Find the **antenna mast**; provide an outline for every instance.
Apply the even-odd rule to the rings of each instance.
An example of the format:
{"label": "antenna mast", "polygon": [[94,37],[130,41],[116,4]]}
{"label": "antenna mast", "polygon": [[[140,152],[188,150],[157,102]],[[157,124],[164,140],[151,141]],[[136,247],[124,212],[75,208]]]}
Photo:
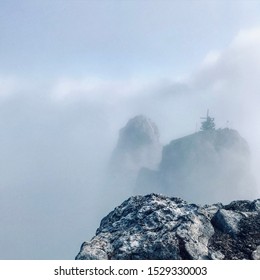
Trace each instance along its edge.
{"label": "antenna mast", "polygon": [[215,127],[214,118],[211,118],[209,114],[209,109],[207,109],[207,113],[206,117],[202,117],[199,119],[205,120],[201,122],[201,128],[200,128],[202,131],[215,130]]}

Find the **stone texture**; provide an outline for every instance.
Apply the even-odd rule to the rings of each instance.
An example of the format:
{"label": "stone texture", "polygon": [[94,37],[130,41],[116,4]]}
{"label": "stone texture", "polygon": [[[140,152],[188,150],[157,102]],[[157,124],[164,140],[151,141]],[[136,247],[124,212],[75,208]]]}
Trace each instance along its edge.
{"label": "stone texture", "polygon": [[102,220],[100,226],[97,230],[96,234],[90,242],[84,242],[76,258],[88,260],[97,259],[144,259],[170,259],[174,260],[185,259],[259,259],[260,253],[260,220],[259,199],[254,201],[236,201],[224,206],[220,203],[211,205],[202,206],[194,204],[189,204],[180,198],[163,196],[158,194],[151,194],[144,196],[135,196],[130,198],[117,207]]}

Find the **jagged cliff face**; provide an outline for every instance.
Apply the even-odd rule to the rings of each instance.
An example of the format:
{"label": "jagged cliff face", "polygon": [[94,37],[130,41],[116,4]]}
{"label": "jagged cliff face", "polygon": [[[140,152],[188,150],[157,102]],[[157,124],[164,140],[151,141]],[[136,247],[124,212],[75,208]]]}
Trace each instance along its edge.
{"label": "jagged cliff face", "polygon": [[150,168],[153,169],[157,167],[160,161],[162,148],[159,139],[159,132],[157,127],[154,122],[142,115],[139,115],[129,120],[125,126],[120,131],[117,146],[113,152],[109,166],[110,175],[115,180],[114,184],[121,184],[130,188],[134,186],[137,174],[142,167]]}
{"label": "jagged cliff face", "polygon": [[260,200],[250,201],[235,201],[225,206],[218,204],[201,206],[194,204],[189,204],[178,198],[172,198],[160,195],[151,194],[151,195],[132,197],[124,202],[102,220],[100,226],[97,230],[96,235],[90,242],[84,242],[76,259],[84,259],[88,260],[95,259],[169,259],[175,260],[188,259],[260,259]]}
{"label": "jagged cliff face", "polygon": [[239,135],[237,131],[229,129],[221,129],[217,130],[202,131],[173,141],[163,148],[162,159],[158,171],[153,171],[149,169],[142,169],[138,176],[137,185],[137,192],[144,194],[151,192],[158,192],[170,195],[179,196],[187,200],[199,203],[214,202],[220,201],[226,203],[236,199],[252,199],[256,193],[255,186],[255,182],[250,170],[250,155],[248,146],[245,140]]}

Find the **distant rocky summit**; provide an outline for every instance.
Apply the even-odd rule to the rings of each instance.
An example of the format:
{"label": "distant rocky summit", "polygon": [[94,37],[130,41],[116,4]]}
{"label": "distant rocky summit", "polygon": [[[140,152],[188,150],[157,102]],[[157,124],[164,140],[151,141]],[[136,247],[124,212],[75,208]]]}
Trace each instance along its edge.
{"label": "distant rocky summit", "polygon": [[130,187],[134,187],[137,175],[140,169],[144,167],[153,169],[157,167],[161,159],[161,155],[162,147],[159,140],[159,131],[155,123],[148,118],[142,115],[138,115],[128,121],[126,125],[119,131],[119,138],[116,147],[113,152],[109,165],[109,170],[111,177],[115,180],[114,184],[121,184]]}
{"label": "distant rocky summit", "polygon": [[260,260],[260,199],[252,201],[244,200],[238,201],[234,201],[227,205],[217,204],[202,206],[188,203],[179,198],[171,197],[155,194],[150,194],[145,196],[135,196],[130,198],[117,207],[102,220],[100,226],[97,230],[96,234],[90,242],[84,242],[81,247],[80,251],[76,257],[77,260],[95,260],[100,259],[107,260],[144,260],[153,259],[170,260],[225,259],[231,260],[244,259],[249,259]]}
{"label": "distant rocky summit", "polygon": [[256,189],[254,177],[251,172],[250,161],[250,154],[247,142],[241,137],[237,131],[227,128],[223,129],[211,129],[198,132],[172,141],[167,145],[163,147],[161,161],[157,170],[152,170],[149,168],[142,168],[138,174],[136,194],[145,194],[153,192],[166,194],[167,195],[181,197],[186,200],[198,203],[212,203],[220,201],[225,203],[239,199],[251,199],[256,197]]}
{"label": "distant rocky summit", "polygon": [[176,196],[197,203],[214,203],[218,202],[227,203],[233,200],[246,199],[253,199],[257,197],[256,185],[254,177],[251,172],[249,147],[245,139],[241,137],[237,131],[229,128],[219,129],[215,128],[214,118],[211,118],[208,111],[207,116],[203,119],[200,131],[172,141],[168,144],[164,146],[160,143],[159,134],[159,130],[155,123],[145,116],[141,115],[136,116],[128,121],[124,127],[120,130],[117,144],[113,152],[109,163],[108,174],[106,184],[120,191],[122,199],[132,195],[144,195],[152,192],[172,196]]}

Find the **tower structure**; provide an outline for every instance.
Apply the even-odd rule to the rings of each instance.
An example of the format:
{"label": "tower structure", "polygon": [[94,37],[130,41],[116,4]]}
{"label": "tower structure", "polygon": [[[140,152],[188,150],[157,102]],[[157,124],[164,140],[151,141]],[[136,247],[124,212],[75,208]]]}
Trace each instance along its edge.
{"label": "tower structure", "polygon": [[209,115],[209,110],[207,110],[207,116],[205,117],[201,117],[202,120],[205,120],[201,122],[201,128],[200,128],[202,131],[215,130],[215,127],[214,118],[211,118]]}

